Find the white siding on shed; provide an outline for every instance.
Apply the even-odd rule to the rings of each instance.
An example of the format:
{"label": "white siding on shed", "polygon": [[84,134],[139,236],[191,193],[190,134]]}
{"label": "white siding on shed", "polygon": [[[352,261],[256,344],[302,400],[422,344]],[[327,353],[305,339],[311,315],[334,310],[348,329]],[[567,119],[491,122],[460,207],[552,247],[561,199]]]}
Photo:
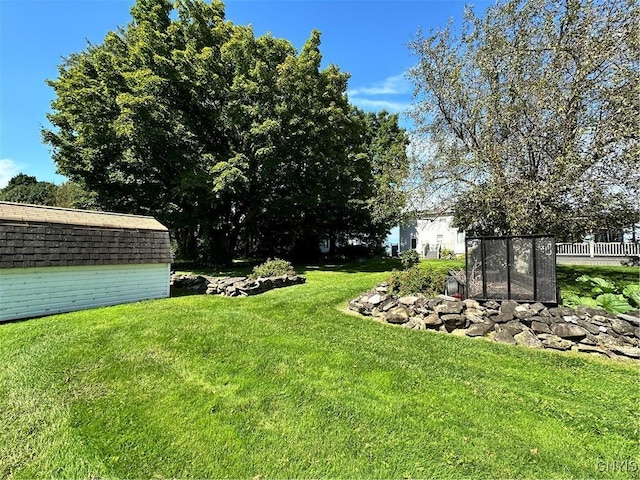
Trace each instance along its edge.
{"label": "white siding on shed", "polygon": [[113,305],[154,298],[165,298],[169,296],[170,264],[136,264],[132,265],[96,265],[80,266],[0,269],[0,321],[34,317],[103,306]]}

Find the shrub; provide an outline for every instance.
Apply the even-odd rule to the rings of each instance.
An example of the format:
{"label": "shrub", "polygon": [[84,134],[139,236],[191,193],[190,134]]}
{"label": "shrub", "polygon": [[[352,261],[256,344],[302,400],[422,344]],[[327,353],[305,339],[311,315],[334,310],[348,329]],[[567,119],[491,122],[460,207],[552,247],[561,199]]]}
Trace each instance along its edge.
{"label": "shrub", "polygon": [[253,279],[261,277],[268,277],[290,275],[296,274],[290,262],[280,259],[274,258],[276,259],[269,259],[264,263],[255,267],[249,277]]}
{"label": "shrub", "polygon": [[418,252],[415,250],[406,250],[400,254],[400,259],[404,269],[407,270],[419,263],[420,259]]}
{"label": "shrub", "polygon": [[433,297],[443,292],[445,281],[445,273],[441,271],[436,270],[429,266],[425,268],[420,268],[417,264],[408,269],[403,271],[394,270],[388,282],[391,292],[400,295],[415,295],[421,293],[428,297]]}
{"label": "shrub", "polygon": [[457,258],[457,256],[454,251],[446,248],[441,248],[440,251],[439,258],[442,259],[453,260]]}

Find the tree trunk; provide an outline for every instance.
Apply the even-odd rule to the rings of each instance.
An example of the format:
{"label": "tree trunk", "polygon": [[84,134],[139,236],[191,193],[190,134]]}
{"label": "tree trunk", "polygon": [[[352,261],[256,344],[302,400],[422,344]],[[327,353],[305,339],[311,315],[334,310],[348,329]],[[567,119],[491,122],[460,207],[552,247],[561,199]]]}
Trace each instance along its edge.
{"label": "tree trunk", "polygon": [[238,228],[230,227],[227,229],[216,229],[212,228],[208,230],[206,241],[207,248],[204,252],[205,260],[213,264],[223,266],[227,266],[232,264],[234,258],[238,237]]}
{"label": "tree trunk", "polygon": [[183,260],[189,260],[191,261],[197,259],[198,254],[197,241],[197,233],[195,227],[186,226],[184,227],[180,227],[173,229],[173,235],[178,247],[178,250],[176,256]]}

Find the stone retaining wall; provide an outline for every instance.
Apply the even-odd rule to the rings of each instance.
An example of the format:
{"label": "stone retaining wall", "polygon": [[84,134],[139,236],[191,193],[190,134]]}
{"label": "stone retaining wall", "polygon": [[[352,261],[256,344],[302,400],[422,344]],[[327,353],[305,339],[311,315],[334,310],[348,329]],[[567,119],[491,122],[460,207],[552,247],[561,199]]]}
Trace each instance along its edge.
{"label": "stone retaining wall", "polygon": [[546,308],[542,303],[520,304],[514,301],[489,301],[482,304],[469,299],[463,301],[443,296],[431,299],[420,296],[395,297],[388,292],[388,284],[385,282],[349,303],[349,308],[363,315],[377,318],[384,322],[401,326],[408,329],[433,330],[472,337],[487,337],[497,342],[537,348],[548,348],[564,351],[568,350],[596,354],[613,358],[619,357],[640,359],[640,317],[632,315],[614,315],[600,309],[582,307],[576,310],[565,307]]}
{"label": "stone retaining wall", "polygon": [[232,297],[256,295],[272,289],[305,283],[306,279],[303,275],[290,275],[252,279],[245,277],[214,277],[188,274],[172,273],[170,281],[171,288],[187,289],[200,294],[214,294]]}

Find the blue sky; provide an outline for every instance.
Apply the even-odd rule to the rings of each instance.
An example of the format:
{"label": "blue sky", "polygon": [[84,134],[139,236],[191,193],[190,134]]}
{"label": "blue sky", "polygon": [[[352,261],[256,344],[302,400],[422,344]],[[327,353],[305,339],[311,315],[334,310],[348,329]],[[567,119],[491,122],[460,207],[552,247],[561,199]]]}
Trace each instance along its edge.
{"label": "blue sky", "polygon": [[[416,62],[406,45],[421,27],[424,31],[445,26],[450,18],[460,23],[466,0],[227,0],[226,5],[227,19],[241,25],[252,24],[257,36],[270,32],[276,37],[285,38],[299,49],[315,27],[322,32],[322,50],[324,65],[335,64],[351,75],[348,94],[351,102],[368,111],[386,110],[403,113],[411,103],[413,86],[404,78],[404,72]],[[47,125],[46,114],[49,110],[54,91],[44,81],[55,77],[62,57],[84,50],[87,39],[92,43],[101,43],[106,33],[128,23],[133,0],[0,0],[0,189],[16,173],[22,172],[42,180],[62,183],[65,179],[57,174],[48,147],[41,142],[40,128]],[[476,11],[487,7],[489,0],[475,0]],[[411,127],[406,118],[403,125]]]}

